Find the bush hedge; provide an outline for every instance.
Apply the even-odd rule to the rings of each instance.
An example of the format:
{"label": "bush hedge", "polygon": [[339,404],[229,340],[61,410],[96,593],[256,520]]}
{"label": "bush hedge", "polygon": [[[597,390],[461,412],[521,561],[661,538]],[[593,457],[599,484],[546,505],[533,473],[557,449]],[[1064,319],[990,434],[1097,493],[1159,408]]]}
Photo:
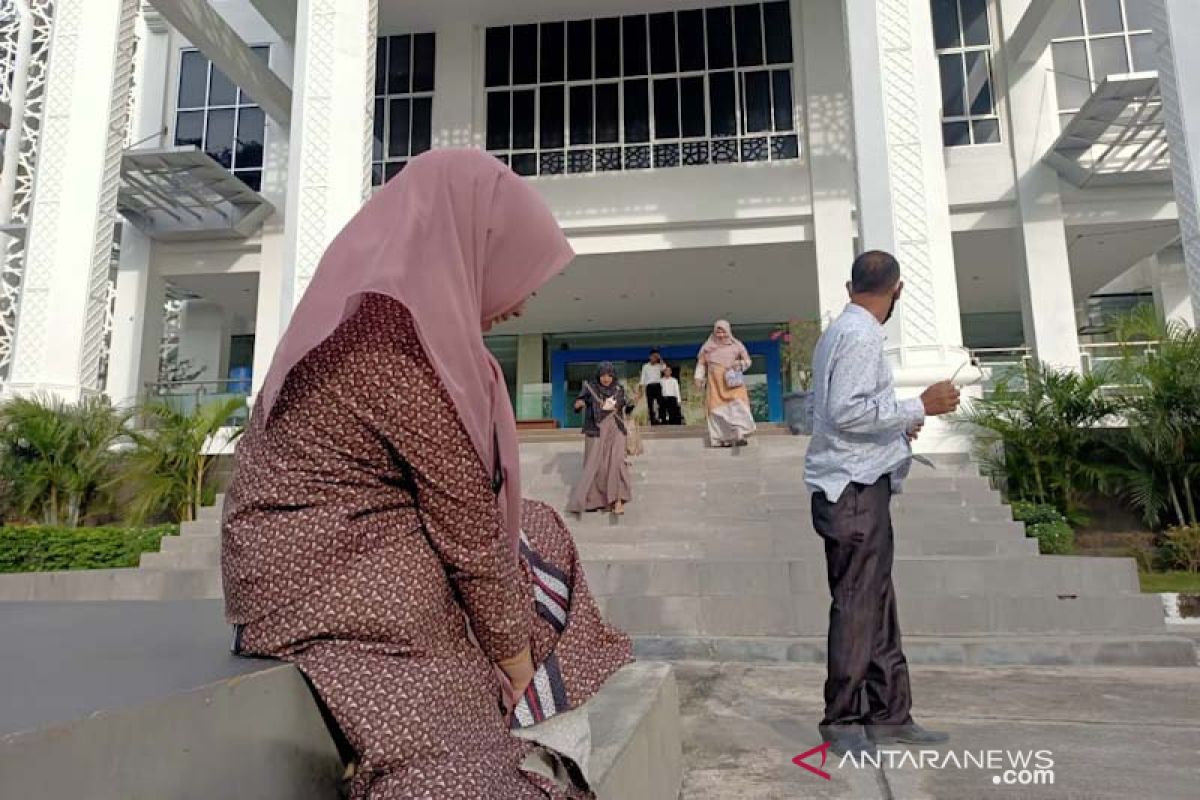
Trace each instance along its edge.
{"label": "bush hedge", "polygon": [[1037,539],[1039,544],[1039,552],[1043,554],[1068,554],[1074,551],[1074,532],[1064,515],[1055,507],[1051,505],[1022,502],[1015,502],[1012,506],[1014,519],[1026,525],[1026,535]]}
{"label": "bush hedge", "polygon": [[57,571],[137,567],[142,553],[159,551],[162,537],[178,534],[178,526],[167,525],[148,528],[106,528],[0,527],[0,573]]}

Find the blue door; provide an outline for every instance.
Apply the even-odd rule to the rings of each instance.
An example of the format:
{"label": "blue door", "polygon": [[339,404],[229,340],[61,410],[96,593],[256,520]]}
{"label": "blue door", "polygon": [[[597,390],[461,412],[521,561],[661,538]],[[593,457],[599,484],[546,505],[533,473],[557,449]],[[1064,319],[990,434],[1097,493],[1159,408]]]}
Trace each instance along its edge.
{"label": "blue door", "polygon": [[[583,380],[591,380],[598,363],[612,361],[622,382],[638,378],[642,366],[648,358],[648,347],[558,350],[551,353],[552,414],[560,426],[570,428],[582,426],[581,416],[573,409],[573,401],[581,389]],[[754,363],[747,373],[747,385],[756,419],[760,421],[779,422],[783,419],[780,351],[778,341],[745,342]],[[674,368],[676,377],[683,383],[692,373],[701,343],[693,345],[660,347],[663,359]],[[700,424],[700,420],[688,419],[689,424]],[[685,394],[691,389],[683,386]]]}

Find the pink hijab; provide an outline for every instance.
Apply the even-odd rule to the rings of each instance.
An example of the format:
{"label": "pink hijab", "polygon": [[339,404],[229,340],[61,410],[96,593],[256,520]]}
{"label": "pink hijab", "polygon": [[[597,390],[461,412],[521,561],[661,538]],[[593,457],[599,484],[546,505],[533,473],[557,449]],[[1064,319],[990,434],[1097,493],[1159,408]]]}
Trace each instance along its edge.
{"label": "pink hijab", "polygon": [[422,346],[448,393],[489,477],[498,466],[505,481],[499,501],[514,552],[519,538],[521,492],[517,427],[501,369],[484,344],[480,324],[512,310],[568,264],[575,254],[545,203],[528,184],[494,158],[478,150],[450,149],[428,152],[410,161],[404,171],[378,191],[345,227],[328,248],[279,345],[261,393],[262,413],[269,415],[289,372],[357,309],[364,293],[379,293],[401,302],[412,316]]}
{"label": "pink hijab", "polygon": [[[733,337],[731,325],[727,320],[718,320],[714,325],[714,332],[709,337],[699,352],[697,360],[701,363],[710,362],[715,363],[727,369],[733,367],[738,360],[746,361],[750,360],[745,347],[741,341]],[[719,329],[723,330],[729,334],[730,340],[728,344],[722,344],[716,338],[715,331]]]}

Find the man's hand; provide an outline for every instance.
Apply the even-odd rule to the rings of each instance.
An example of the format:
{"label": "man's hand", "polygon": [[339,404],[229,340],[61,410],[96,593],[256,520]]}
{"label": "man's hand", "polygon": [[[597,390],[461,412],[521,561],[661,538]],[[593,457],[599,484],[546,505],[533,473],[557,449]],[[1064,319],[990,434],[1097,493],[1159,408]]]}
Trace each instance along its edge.
{"label": "man's hand", "polygon": [[923,423],[921,423],[909,430],[906,434],[908,441],[912,442],[917,440],[921,431],[923,430]]}
{"label": "man's hand", "polygon": [[926,416],[940,416],[952,413],[958,409],[960,401],[960,392],[951,381],[944,381],[932,385],[923,392],[920,398],[923,404]]}

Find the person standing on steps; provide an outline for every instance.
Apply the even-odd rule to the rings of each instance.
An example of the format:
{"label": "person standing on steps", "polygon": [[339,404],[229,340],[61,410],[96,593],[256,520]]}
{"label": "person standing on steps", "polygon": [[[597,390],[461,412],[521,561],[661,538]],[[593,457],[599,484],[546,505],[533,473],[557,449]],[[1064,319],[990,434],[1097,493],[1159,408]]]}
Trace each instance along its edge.
{"label": "person standing on steps", "polygon": [[641,390],[646,398],[649,421],[651,426],[665,424],[661,381],[664,365],[659,349],[651,349],[648,361],[641,367],[640,380]]}
{"label": "person standing on steps", "polygon": [[950,380],[930,386],[919,398],[897,401],[892,373],[884,354],[884,324],[892,315],[903,290],[898,261],[888,253],[873,250],[856,258],[848,287],[851,302],[819,339],[813,358],[813,436],[806,456],[806,483],[812,494],[813,526],[824,541],[831,598],[824,717],[818,729],[836,754],[871,752],[878,743],[932,744],[947,741],[949,735],[924,729],[912,720],[909,673],[901,642],[892,577],[894,546],[890,509],[891,496],[900,491],[912,460],[911,440],[916,439],[927,417],[953,413],[959,405],[959,392]]}
{"label": "person standing on steps", "polygon": [[628,400],[624,388],[617,380],[615,366],[610,362],[602,362],[597,369],[595,380],[584,384],[574,404],[575,410],[584,412],[584,426],[585,446],[583,472],[573,491],[567,507],[568,512],[578,514],[588,511],[609,510],[619,515],[624,513],[625,504],[632,499],[630,473],[627,457],[627,436],[626,417],[634,410],[635,402]]}
{"label": "person standing on steps", "polygon": [[678,426],[683,425],[682,410],[682,401],[679,381],[674,377],[672,368],[664,363],[661,384],[663,415],[663,425]]}
{"label": "person standing on steps", "polygon": [[734,337],[729,322],[719,319],[714,325],[712,333],[698,354],[695,375],[696,387],[705,392],[708,439],[712,447],[733,447],[745,445],[747,437],[756,432],[748,391],[745,384],[744,373],[751,365],[751,359],[744,345]]}

